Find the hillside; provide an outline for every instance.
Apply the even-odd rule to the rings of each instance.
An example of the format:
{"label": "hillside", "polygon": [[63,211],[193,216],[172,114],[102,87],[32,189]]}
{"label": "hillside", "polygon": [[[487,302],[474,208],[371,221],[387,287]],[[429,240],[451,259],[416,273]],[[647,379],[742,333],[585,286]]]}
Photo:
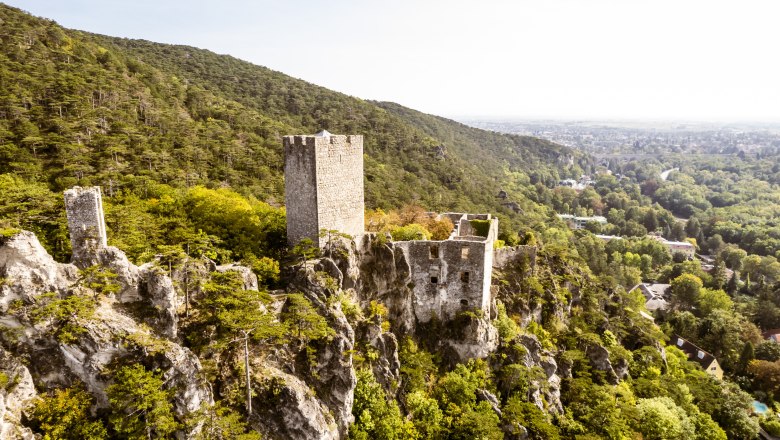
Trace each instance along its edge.
{"label": "hillside", "polygon": [[324,128],[336,133],[360,133],[366,137],[366,190],[368,207],[391,207],[416,200],[432,209],[502,211],[494,202],[497,191],[511,179],[503,164],[513,171],[541,173],[548,176],[564,171],[555,159],[572,156],[572,151],[535,139],[491,134],[470,129],[452,121],[425,116],[396,105],[369,103],[237,59],[194,48],[107,37],[63,29],[51,21],[34,18],[8,6],[0,8],[3,24],[0,37],[2,67],[0,73],[0,142],[2,146],[0,172],[10,172],[47,183],[56,192],[75,184],[99,184],[111,189],[136,189],[147,179],[179,187],[201,184],[211,186],[226,185],[276,205],[283,199],[281,136],[293,133],[312,133]]}

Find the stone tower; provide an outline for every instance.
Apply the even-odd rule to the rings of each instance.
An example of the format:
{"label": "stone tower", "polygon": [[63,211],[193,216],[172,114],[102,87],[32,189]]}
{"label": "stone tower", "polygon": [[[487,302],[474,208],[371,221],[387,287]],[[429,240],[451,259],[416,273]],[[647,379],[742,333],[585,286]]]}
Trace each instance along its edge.
{"label": "stone tower", "polygon": [[73,258],[74,263],[84,262],[85,266],[94,258],[99,248],[107,246],[107,240],[106,229],[103,212],[101,192],[100,187],[83,188],[78,186],[64,191],[64,198],[69,231],[73,253]]}
{"label": "stone tower", "polygon": [[285,152],[285,201],[287,213],[287,228],[288,242],[293,246],[306,237],[321,246],[324,245],[326,238],[319,235],[321,230],[336,230],[354,237],[364,232],[363,144],[363,137],[359,135],[333,135],[324,130],[314,135],[284,136],[283,141]]}

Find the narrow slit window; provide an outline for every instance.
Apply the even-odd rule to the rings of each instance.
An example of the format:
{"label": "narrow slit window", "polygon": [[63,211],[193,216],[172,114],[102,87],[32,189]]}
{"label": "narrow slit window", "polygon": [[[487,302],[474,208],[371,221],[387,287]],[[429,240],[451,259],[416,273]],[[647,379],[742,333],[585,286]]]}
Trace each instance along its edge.
{"label": "narrow slit window", "polygon": [[470,279],[470,273],[467,271],[463,271],[465,272],[461,272],[460,278],[463,283],[468,283]]}
{"label": "narrow slit window", "polygon": [[469,252],[469,248],[467,247],[463,247],[461,250],[461,259],[464,260],[468,258]]}
{"label": "narrow slit window", "polygon": [[430,279],[432,284],[437,284],[438,282],[438,277],[434,276],[431,276]]}
{"label": "narrow slit window", "polygon": [[439,246],[435,244],[429,247],[430,255],[430,259],[435,259],[439,258]]}

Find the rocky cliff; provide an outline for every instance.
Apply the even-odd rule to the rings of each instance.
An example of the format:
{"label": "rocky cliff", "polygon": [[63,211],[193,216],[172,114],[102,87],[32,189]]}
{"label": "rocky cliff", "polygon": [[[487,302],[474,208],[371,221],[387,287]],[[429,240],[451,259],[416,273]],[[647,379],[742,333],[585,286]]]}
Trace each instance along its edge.
{"label": "rocky cliff", "polygon": [[[159,370],[174,396],[174,410],[179,417],[191,413],[212,400],[208,385],[203,379],[200,361],[191,351],[176,342],[175,309],[175,293],[170,279],[151,265],[139,268],[127,261],[122,252],[114,248],[104,248],[100,254],[100,261],[117,272],[118,292],[114,295],[100,296],[91,312],[67,316],[67,322],[39,312],[56,300],[83,296],[91,298],[99,294],[85,283],[76,265],[56,263],[31,232],[22,232],[6,240],[0,249],[0,312],[4,330],[0,336],[4,350],[2,368],[13,372],[20,381],[4,396],[6,411],[15,416],[4,419],[13,425],[17,421],[20,411],[28,407],[36,393],[32,383],[45,390],[82,383],[95,398],[97,409],[107,407],[106,387],[110,381],[107,373],[113,363],[139,363],[150,369]],[[134,314],[133,310],[144,309],[152,313]],[[3,432],[25,429],[17,425]],[[73,330],[65,332],[69,325]]]}

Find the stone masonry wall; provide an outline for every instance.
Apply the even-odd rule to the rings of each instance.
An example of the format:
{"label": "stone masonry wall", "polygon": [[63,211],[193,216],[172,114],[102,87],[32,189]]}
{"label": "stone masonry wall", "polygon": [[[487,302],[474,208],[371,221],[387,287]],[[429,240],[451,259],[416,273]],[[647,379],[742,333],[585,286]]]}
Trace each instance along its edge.
{"label": "stone masonry wall", "polygon": [[318,236],[322,229],[334,230],[354,236],[364,233],[363,147],[363,136],[329,135],[331,136],[284,136],[285,158],[285,198],[287,210],[288,241],[292,245],[304,238],[309,238],[322,246],[326,238]]}
{"label": "stone masonry wall", "polygon": [[403,252],[409,264],[413,287],[414,313],[419,322],[428,322],[434,315],[444,320],[451,319],[461,311],[481,309],[487,313],[490,313],[490,285],[491,269],[486,270],[486,253],[492,254],[492,245],[484,241],[446,240],[444,241],[414,241],[394,242],[393,246]]}
{"label": "stone masonry wall", "polygon": [[317,198],[319,229],[335,230],[354,236],[364,234],[363,136],[347,136],[333,135],[328,137],[316,137],[316,160]]}
{"label": "stone masonry wall", "polygon": [[65,191],[64,198],[69,231],[73,253],[73,262],[87,261],[93,258],[99,248],[107,246],[107,240],[106,229],[103,212],[101,191],[99,187],[82,188],[77,186]]}
{"label": "stone masonry wall", "polygon": [[317,206],[317,197],[315,145],[315,138],[311,136],[285,136],[283,140],[285,152],[285,198],[288,242],[293,245],[305,238],[309,238],[316,243],[318,239]]}

